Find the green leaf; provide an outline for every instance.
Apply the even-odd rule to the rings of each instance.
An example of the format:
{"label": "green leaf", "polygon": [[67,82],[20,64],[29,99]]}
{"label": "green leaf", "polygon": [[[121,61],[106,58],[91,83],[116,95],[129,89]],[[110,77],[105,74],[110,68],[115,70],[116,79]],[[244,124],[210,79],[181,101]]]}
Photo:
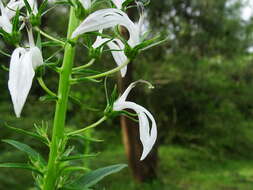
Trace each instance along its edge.
{"label": "green leaf", "polygon": [[116,164],[118,165],[114,165],[98,169],[90,172],[86,174],[82,177],[78,179],[78,180],[71,184],[67,185],[67,189],[78,189],[83,190],[86,188],[88,188],[96,184],[100,181],[105,177],[114,173],[118,172],[128,166],[125,164]]}
{"label": "green leaf", "polygon": [[38,162],[44,166],[46,166],[46,163],[42,156],[37,152],[29,146],[25,144],[14,140],[7,139],[5,140],[1,140],[4,142],[13,146],[19,150],[26,153],[31,159],[34,162]]}
{"label": "green leaf", "polygon": [[16,168],[29,170],[37,173],[42,175],[42,173],[40,171],[33,167],[27,164],[19,163],[0,163],[0,168]]}
{"label": "green leaf", "polygon": [[18,31],[19,27],[19,21],[20,11],[21,10],[17,9],[15,17],[13,19],[12,23],[13,27],[12,32]]}
{"label": "green leaf", "polygon": [[21,134],[33,137],[42,142],[48,145],[47,139],[35,133],[31,132],[18,128],[13,127],[6,124],[4,126],[9,129],[14,131],[20,134]]}
{"label": "green leaf", "polygon": [[85,158],[94,157],[95,157],[100,154],[98,153],[94,154],[82,154],[70,156],[62,156],[64,157],[60,158],[60,161],[68,161],[77,160],[81,160]]}

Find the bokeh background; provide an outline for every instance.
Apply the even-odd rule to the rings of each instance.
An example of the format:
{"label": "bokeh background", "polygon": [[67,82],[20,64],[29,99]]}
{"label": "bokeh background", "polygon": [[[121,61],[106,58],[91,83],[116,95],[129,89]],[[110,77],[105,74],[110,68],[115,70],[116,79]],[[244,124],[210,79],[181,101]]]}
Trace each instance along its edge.
{"label": "bokeh background", "polygon": [[[112,164],[123,163],[129,163],[129,168],[106,178],[93,189],[114,190],[221,190],[253,190],[253,54],[253,18],[251,18],[251,1],[219,0],[152,0],[146,10],[147,25],[152,35],[161,34],[170,37],[166,43],[143,52],[137,58],[130,66],[127,76],[122,82],[117,76],[108,78],[108,90],[112,92],[115,82],[123,88],[131,81],[142,79],[148,80],[156,87],[152,91],[140,86],[133,91],[130,99],[142,105],[151,111],[155,117],[158,125],[158,138],[155,149],[144,162],[139,162],[141,147],[138,137],[138,124],[121,118],[108,121],[94,130],[86,133],[87,137],[103,140],[102,142],[74,142],[79,152],[88,153],[101,152],[97,157],[83,160],[84,165],[94,169]],[[18,134],[4,127],[6,123],[13,126],[27,130],[34,130],[34,125],[48,124],[49,134],[51,131],[54,106],[54,102],[43,102],[41,96],[45,95],[35,80],[26,104],[23,111],[21,120],[15,118],[7,86],[8,74],[4,69],[9,63],[9,58],[0,54],[0,62],[3,67],[0,71],[0,139],[14,139],[28,144],[40,151],[46,157],[48,150],[43,145],[29,137]],[[87,82],[73,87],[72,95],[80,99],[81,103],[70,101],[67,120],[67,127],[72,130],[83,127],[99,119],[106,105],[103,85]],[[32,189],[33,185],[32,175],[27,171],[0,168],[0,190],[19,190]],[[43,19],[43,29],[55,36],[64,37],[67,22],[66,9],[62,6],[47,13]],[[27,162],[26,155],[1,142],[0,147],[0,162]],[[105,53],[102,59],[96,62],[93,68],[103,70],[116,66],[109,52]],[[51,71],[47,71],[45,81],[51,89],[57,90],[57,75]],[[85,49],[81,48],[77,50],[76,64],[80,65],[88,60]],[[48,58],[57,48],[51,47],[43,49],[43,56]],[[1,39],[0,47],[10,54],[14,47],[5,45]],[[139,18],[135,11],[130,11],[129,15],[134,18]],[[59,54],[59,59],[63,56]]]}

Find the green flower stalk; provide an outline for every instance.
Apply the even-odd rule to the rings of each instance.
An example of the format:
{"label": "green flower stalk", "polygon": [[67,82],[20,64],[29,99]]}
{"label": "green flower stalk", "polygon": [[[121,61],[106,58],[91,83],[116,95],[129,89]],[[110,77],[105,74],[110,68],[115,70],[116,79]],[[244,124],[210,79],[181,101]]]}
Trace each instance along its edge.
{"label": "green flower stalk", "polygon": [[[58,98],[57,100],[53,128],[52,141],[50,145],[50,151],[47,172],[45,178],[43,190],[52,190],[56,188],[57,180],[59,176],[59,163],[57,160],[58,154],[58,150],[61,145],[61,143],[64,139],[64,128],[65,124],[68,101],[70,86],[70,81],[71,75],[75,54],[75,45],[67,43],[65,48],[63,64],[61,68],[59,85],[58,92]],[[67,38],[69,39],[77,26],[78,26],[79,22],[75,15],[74,8],[71,6],[70,13],[68,31]]]}

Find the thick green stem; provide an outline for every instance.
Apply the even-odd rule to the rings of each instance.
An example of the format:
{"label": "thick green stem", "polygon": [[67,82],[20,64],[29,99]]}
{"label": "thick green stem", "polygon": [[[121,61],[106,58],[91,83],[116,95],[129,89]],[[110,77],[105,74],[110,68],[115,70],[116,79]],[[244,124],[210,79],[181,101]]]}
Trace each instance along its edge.
{"label": "thick green stem", "polygon": [[[43,190],[54,190],[57,188],[57,184],[59,171],[59,163],[57,159],[59,155],[59,150],[61,146],[61,142],[63,141],[64,137],[64,130],[66,114],[70,87],[70,83],[71,73],[73,65],[75,53],[75,47],[68,43],[65,47],[64,57],[63,64],[61,68],[59,85],[58,92],[58,97],[55,114],[53,127],[52,140],[50,147],[50,151],[47,171],[44,183]],[[70,13],[68,31],[67,38],[70,39],[72,33],[78,25],[78,20],[75,15],[73,7],[71,8]]]}

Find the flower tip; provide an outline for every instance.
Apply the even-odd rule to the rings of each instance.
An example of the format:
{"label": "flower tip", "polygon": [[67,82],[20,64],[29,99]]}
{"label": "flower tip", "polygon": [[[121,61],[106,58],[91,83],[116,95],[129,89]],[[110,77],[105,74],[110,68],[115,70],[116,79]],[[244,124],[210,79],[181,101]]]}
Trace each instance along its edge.
{"label": "flower tip", "polygon": [[149,85],[148,88],[150,89],[154,89],[156,87],[153,85]]}
{"label": "flower tip", "polygon": [[78,35],[77,31],[74,31],[71,36],[71,40],[72,39],[76,38],[79,34]]}

